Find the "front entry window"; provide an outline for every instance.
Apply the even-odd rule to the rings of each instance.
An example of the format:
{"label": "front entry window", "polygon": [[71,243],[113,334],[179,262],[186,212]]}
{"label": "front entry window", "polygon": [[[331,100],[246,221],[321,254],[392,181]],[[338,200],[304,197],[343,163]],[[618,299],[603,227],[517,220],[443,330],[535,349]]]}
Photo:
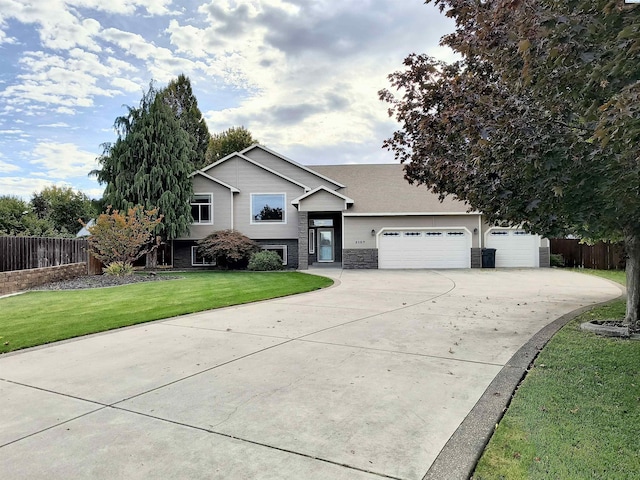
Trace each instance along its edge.
{"label": "front entry window", "polygon": [[334,233],[333,229],[318,229],[318,262],[334,262]]}

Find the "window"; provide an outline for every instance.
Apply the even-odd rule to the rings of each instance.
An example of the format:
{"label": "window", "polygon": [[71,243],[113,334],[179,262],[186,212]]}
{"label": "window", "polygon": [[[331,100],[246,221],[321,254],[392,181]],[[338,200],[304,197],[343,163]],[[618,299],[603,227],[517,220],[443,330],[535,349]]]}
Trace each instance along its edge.
{"label": "window", "polygon": [[315,236],[315,230],[313,229],[309,229],[309,231],[308,236],[309,234],[308,243],[308,253],[310,254],[314,254],[315,252],[315,241],[316,243]]}
{"label": "window", "polygon": [[251,194],[251,224],[272,223],[286,223],[285,206],[285,194]]}
{"label": "window", "polygon": [[192,266],[209,266],[216,265],[215,260],[206,258],[198,253],[198,246],[191,246],[191,262]]}
{"label": "window", "polygon": [[282,260],[282,265],[287,265],[287,246],[285,245],[264,245],[261,247],[265,250],[270,250],[274,251],[279,255]]}
{"label": "window", "polygon": [[191,204],[191,212],[194,224],[213,224],[213,214],[212,210],[213,203],[212,194],[194,194]]}

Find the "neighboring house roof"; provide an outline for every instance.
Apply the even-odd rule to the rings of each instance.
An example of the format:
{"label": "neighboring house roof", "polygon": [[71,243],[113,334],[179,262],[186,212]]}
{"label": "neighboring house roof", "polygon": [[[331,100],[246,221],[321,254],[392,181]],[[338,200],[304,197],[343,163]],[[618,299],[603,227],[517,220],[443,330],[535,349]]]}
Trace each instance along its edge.
{"label": "neighboring house roof", "polygon": [[469,209],[468,205],[449,196],[440,202],[437,195],[432,193],[424,186],[410,185],[404,177],[404,171],[401,164],[351,164],[349,165],[326,165],[310,166],[311,169],[345,184],[346,188],[339,192],[349,197],[354,201],[353,207],[344,215],[369,214],[420,214],[429,213],[442,214],[451,213],[456,214],[467,213]]}
{"label": "neighboring house roof", "polygon": [[202,176],[223,186],[230,189],[232,193],[238,193],[240,192],[237,188],[230,185],[224,182],[220,181],[220,180],[209,175],[202,171],[199,170],[194,172],[189,175],[191,177],[198,175]]}
{"label": "neighboring house roof", "polygon": [[338,198],[342,199],[345,203],[345,211],[348,207],[348,206],[353,204],[354,200],[342,194],[328,188],[324,186],[320,186],[306,193],[291,201],[291,204],[297,206],[301,201],[314,195],[320,191],[323,191]]}
{"label": "neighboring house roof", "polygon": [[77,238],[91,236],[91,233],[87,229],[95,225],[95,219],[90,219],[86,224],[86,225],[81,228],[76,235]]}

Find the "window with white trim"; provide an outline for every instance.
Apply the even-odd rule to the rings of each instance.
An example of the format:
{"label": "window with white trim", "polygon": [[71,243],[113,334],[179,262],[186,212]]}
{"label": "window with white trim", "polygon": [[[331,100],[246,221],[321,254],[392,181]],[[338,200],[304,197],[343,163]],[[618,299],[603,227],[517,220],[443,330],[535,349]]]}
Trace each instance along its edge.
{"label": "window with white trim", "polygon": [[212,266],[216,265],[215,259],[210,259],[206,258],[198,252],[198,246],[191,246],[191,266]]}
{"label": "window with white trim", "polygon": [[264,245],[261,247],[265,250],[269,250],[274,251],[279,255],[282,260],[282,265],[287,265],[287,253],[288,253],[286,245]]}
{"label": "window with white trim", "polygon": [[193,195],[191,203],[191,212],[193,219],[193,224],[213,224],[213,194],[209,193],[198,193]]}
{"label": "window with white trim", "polygon": [[261,194],[251,194],[251,224],[278,223],[286,223],[286,195],[283,193],[275,193]]}

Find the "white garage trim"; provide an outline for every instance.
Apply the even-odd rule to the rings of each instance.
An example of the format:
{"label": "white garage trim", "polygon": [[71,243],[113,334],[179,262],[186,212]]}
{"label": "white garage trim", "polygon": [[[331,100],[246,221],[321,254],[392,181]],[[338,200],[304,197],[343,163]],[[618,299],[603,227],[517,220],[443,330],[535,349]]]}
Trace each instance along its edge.
{"label": "white garage trim", "polygon": [[522,229],[512,228],[504,228],[492,227],[485,234],[485,248],[496,248],[496,267],[539,267],[539,248],[541,244],[541,236],[529,233]]}
{"label": "white garage trim", "polygon": [[396,228],[384,227],[376,234],[376,245],[378,249],[378,265],[380,269],[430,269],[471,268],[471,260],[472,234],[466,227],[406,227]]}

